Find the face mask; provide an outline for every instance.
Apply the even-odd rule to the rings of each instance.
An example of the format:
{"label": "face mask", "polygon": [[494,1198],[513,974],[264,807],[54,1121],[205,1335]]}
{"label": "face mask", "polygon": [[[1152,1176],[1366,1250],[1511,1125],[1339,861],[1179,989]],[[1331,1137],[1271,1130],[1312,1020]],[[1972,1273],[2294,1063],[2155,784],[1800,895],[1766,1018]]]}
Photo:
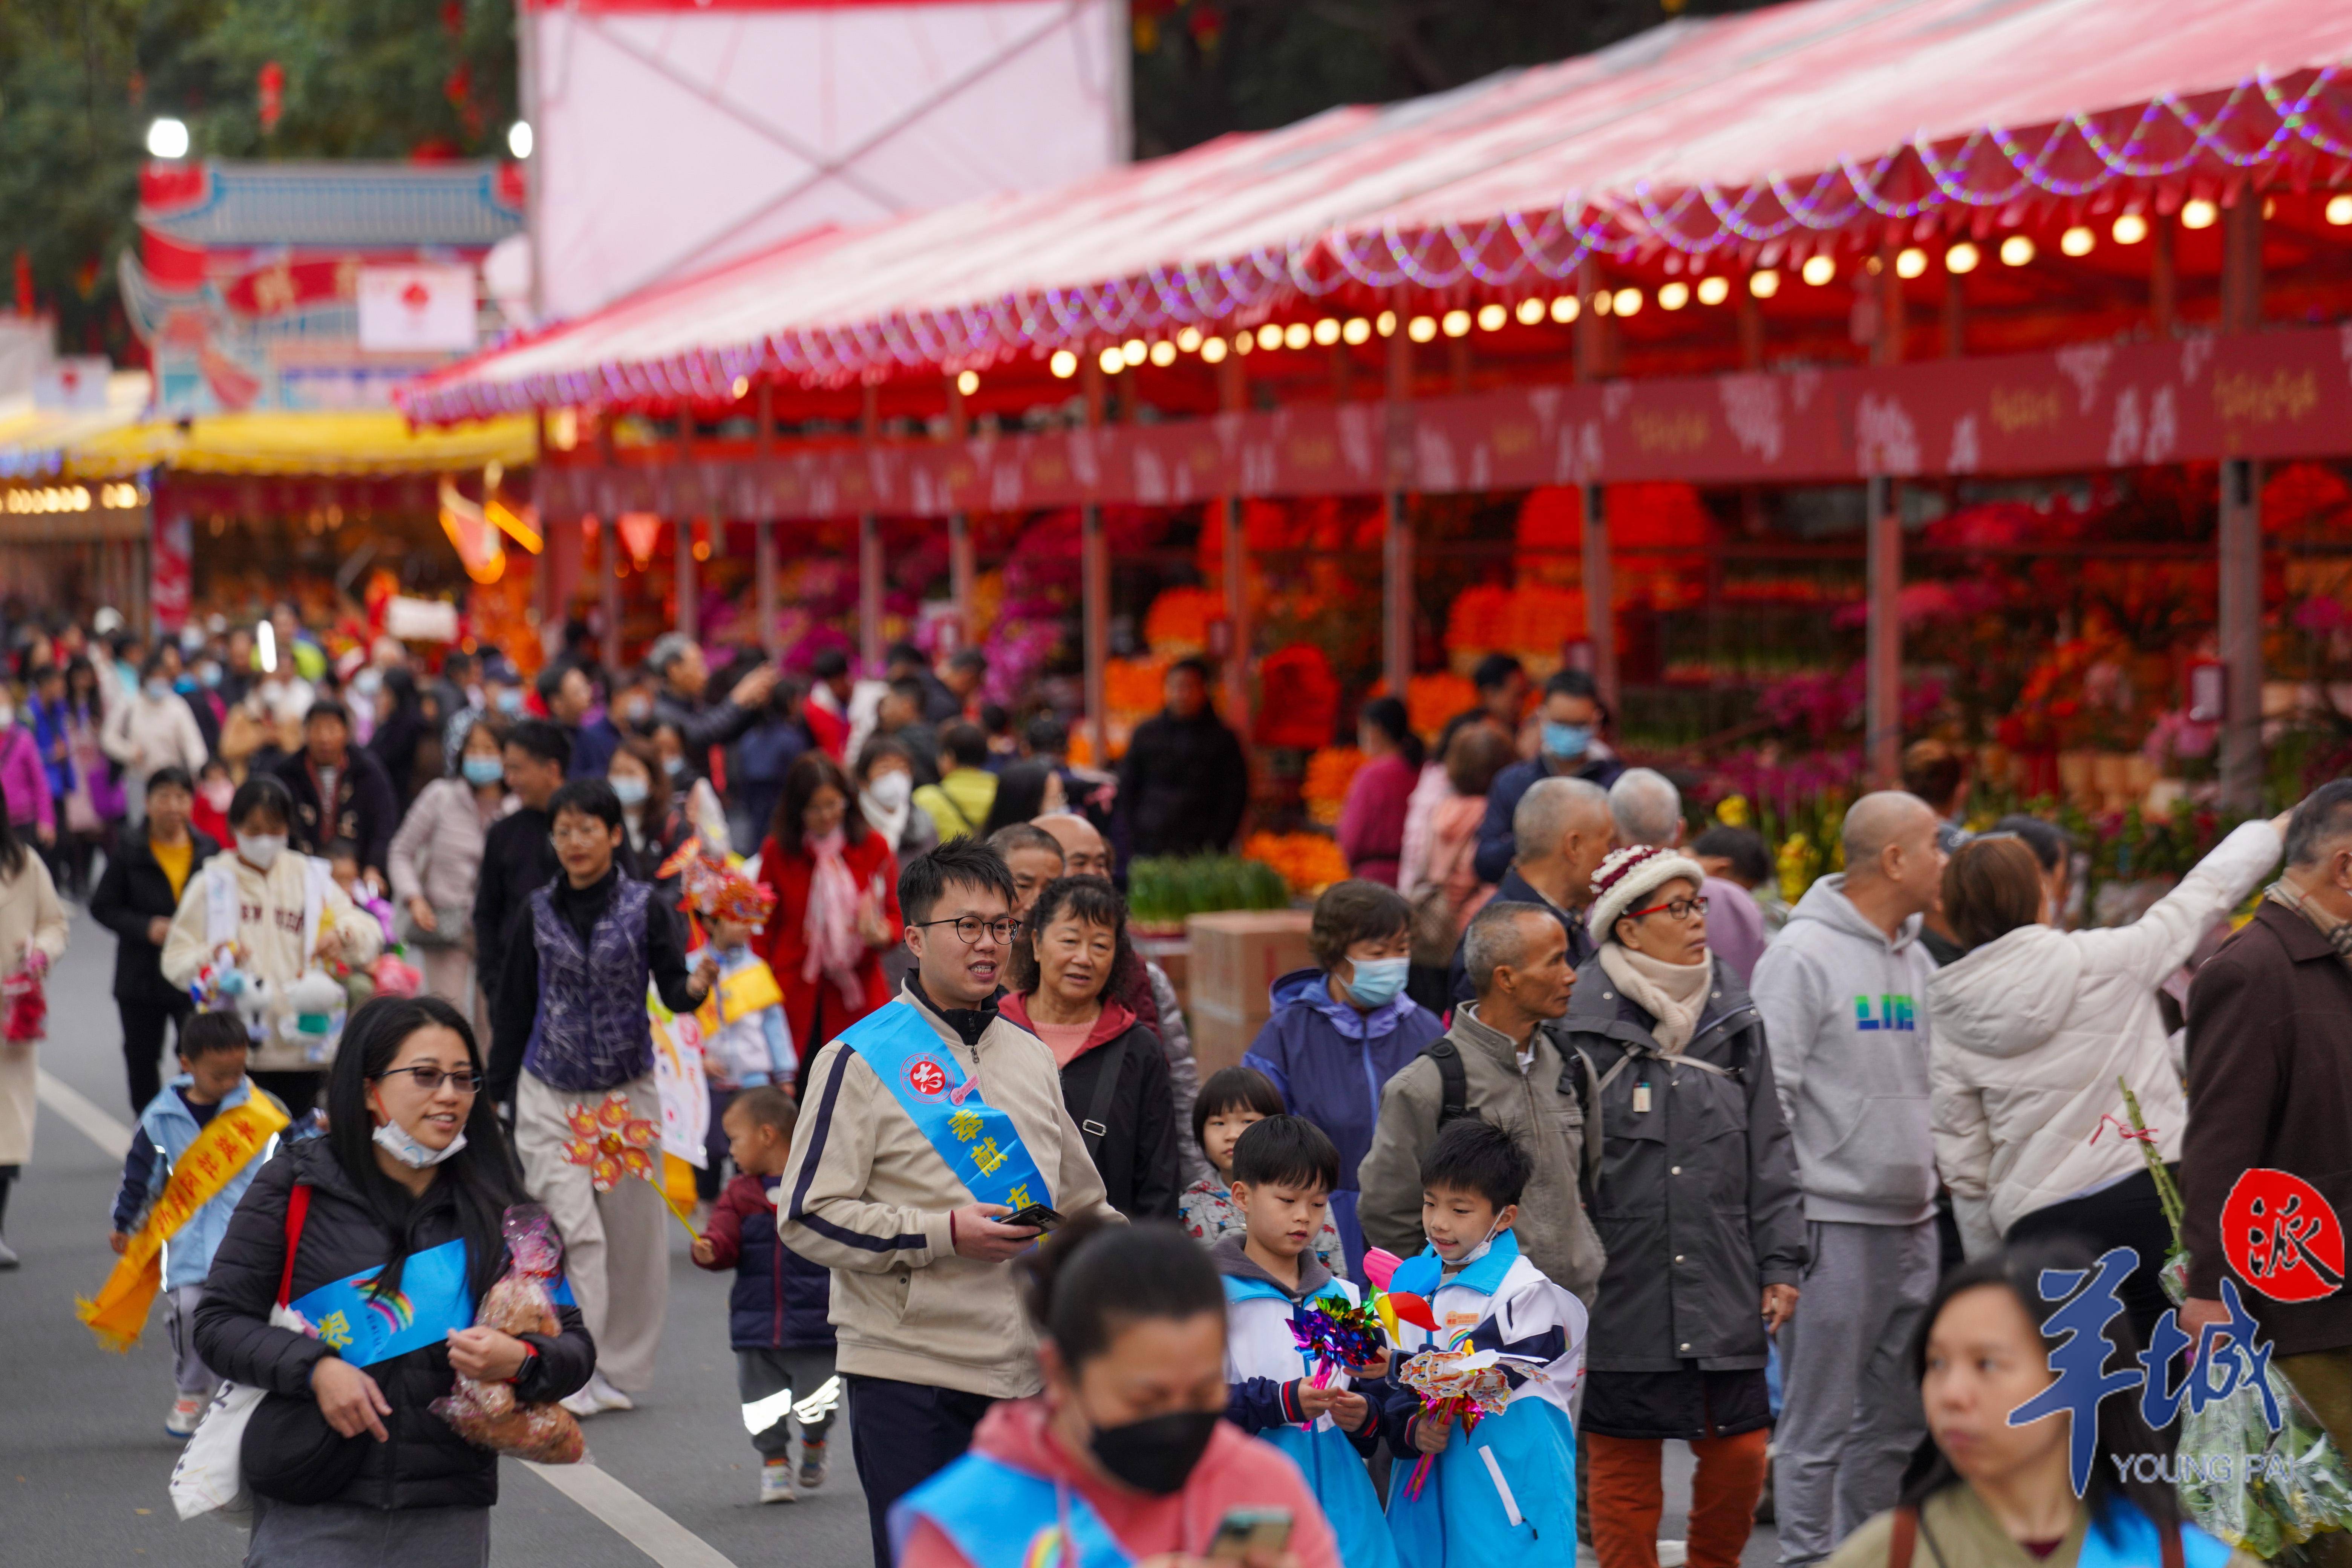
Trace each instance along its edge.
{"label": "face mask", "polygon": [[1466,1267],[1479,1260],[1488,1254],[1496,1237],[1501,1234],[1502,1227],[1499,1217],[1481,1242],[1467,1252],[1458,1262],[1446,1265],[1449,1269]]}
{"label": "face mask", "polygon": [[625,808],[641,805],[647,796],[648,784],[641,779],[624,776],[608,780],[617,799]]}
{"label": "face mask", "polygon": [[215,780],[205,784],[201,788],[202,796],[214,810],[226,812],[234,796],[235,785],[227,780]]}
{"label": "face mask", "polygon": [[520,689],[509,688],[501,689],[497,696],[497,707],[503,713],[510,716],[522,713],[524,707],[524,696]]}
{"label": "face mask", "polygon": [[172,695],[172,687],[168,682],[161,679],[153,679],[144,682],[142,688],[144,694],[150,700],[160,701]]}
{"label": "face mask", "polygon": [[173,684],[173,690],[184,696],[198,689],[198,682],[193,674],[184,673],[175,679]]}
{"label": "face mask", "polygon": [[666,772],[671,778],[676,779],[685,775],[687,766],[685,758],[681,756],[672,756],[664,759],[664,767]]}
{"label": "face mask", "polygon": [[1114,1426],[1095,1428],[1089,1446],[1094,1456],[1112,1477],[1132,1489],[1156,1496],[1171,1496],[1182,1489],[1212,1438],[1222,1411],[1173,1413]]}
{"label": "face mask", "polygon": [[478,786],[487,786],[499,783],[503,778],[503,764],[500,759],[493,757],[467,756],[462,759],[461,767],[464,777],[468,784]]}
{"label": "face mask", "polygon": [[218,664],[207,663],[198,667],[197,677],[200,684],[206,688],[215,688],[220,684],[223,674],[222,668]]}
{"label": "face mask", "polygon": [[1565,759],[1580,757],[1585,753],[1592,738],[1592,728],[1589,725],[1570,724],[1547,721],[1542,725],[1542,751],[1549,756]]}
{"label": "face mask", "polygon": [[625,704],[618,710],[618,720],[621,724],[631,729],[642,728],[648,716],[648,710],[646,704],[640,701]]}
{"label": "face mask", "polygon": [[906,805],[911,795],[911,775],[904,772],[895,770],[874,777],[869,783],[868,791],[877,804],[886,810],[894,812]]}
{"label": "face mask", "polygon": [[1353,976],[1347,988],[1351,1000],[1365,1007],[1381,1006],[1394,1000],[1405,985],[1410,966],[1410,958],[1400,957],[1358,961],[1353,964]]}
{"label": "face mask", "polygon": [[434,1166],[457,1153],[467,1146],[467,1136],[461,1130],[446,1148],[435,1150],[418,1141],[396,1121],[389,1119],[374,1130],[373,1142],[407,1168],[420,1170]]}
{"label": "face mask", "polygon": [[268,872],[287,847],[288,839],[285,835],[240,835],[237,839],[237,850],[240,857],[261,871]]}
{"label": "face mask", "polygon": [[383,685],[383,677],[377,670],[368,669],[361,672],[353,680],[353,688],[360,694],[372,696],[379,692]]}
{"label": "face mask", "polygon": [[0,703],[0,729],[6,729],[15,723],[15,711],[12,705],[5,703]]}

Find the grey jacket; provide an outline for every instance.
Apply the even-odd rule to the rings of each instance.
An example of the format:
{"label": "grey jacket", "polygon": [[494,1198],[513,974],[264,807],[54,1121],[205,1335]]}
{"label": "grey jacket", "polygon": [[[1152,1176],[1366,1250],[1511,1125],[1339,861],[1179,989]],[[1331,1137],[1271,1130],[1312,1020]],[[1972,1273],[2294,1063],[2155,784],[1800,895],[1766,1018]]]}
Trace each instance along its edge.
{"label": "grey jacket", "polygon": [[1598,1080],[1603,1145],[1594,1199],[1594,1222],[1607,1258],[1591,1323],[1586,1365],[1594,1372],[1760,1369],[1768,1351],[1759,1309],[1764,1285],[1798,1283],[1809,1254],[1791,1142],[1780,1111],[1760,1017],[1735,973],[1715,960],[1715,990],[1692,1041],[1677,1058],[1658,1056],[1649,1013],[1621,994],[1597,959],[1582,966],[1564,1026],[1570,1047],[1585,1055]]}
{"label": "grey jacket", "polygon": [[[1585,1114],[1577,1079],[1582,1068],[1563,1052],[1547,1027],[1536,1031],[1533,1066],[1523,1076],[1512,1041],[1477,1020],[1475,1005],[1457,1006],[1447,1039],[1460,1052],[1465,1070],[1466,1109],[1511,1132],[1531,1154],[1535,1167],[1514,1228],[1523,1253],[1545,1275],[1591,1306],[1603,1267],[1601,1246],[1586,1214],[1579,1183],[1586,1159]],[[1367,1241],[1407,1258],[1423,1251],[1421,1163],[1437,1138],[1444,1088],[1437,1063],[1423,1054],[1393,1075],[1385,1085],[1371,1145],[1359,1170],[1359,1215]]]}

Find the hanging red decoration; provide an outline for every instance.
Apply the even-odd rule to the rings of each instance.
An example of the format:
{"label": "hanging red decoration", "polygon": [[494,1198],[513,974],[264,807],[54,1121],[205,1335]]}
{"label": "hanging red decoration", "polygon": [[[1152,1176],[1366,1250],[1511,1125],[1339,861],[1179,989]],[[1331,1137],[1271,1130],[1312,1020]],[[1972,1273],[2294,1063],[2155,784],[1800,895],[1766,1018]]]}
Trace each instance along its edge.
{"label": "hanging red decoration", "polygon": [[273,132],[282,116],[285,73],[279,62],[273,60],[263,63],[257,74],[257,89],[259,121],[264,133]]}

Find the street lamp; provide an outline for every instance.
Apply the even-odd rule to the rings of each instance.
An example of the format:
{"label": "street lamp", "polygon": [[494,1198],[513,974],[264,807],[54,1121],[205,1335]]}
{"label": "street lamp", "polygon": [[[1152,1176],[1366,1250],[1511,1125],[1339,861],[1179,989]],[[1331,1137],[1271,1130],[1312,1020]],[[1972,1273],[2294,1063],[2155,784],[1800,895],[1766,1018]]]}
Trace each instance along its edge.
{"label": "street lamp", "polygon": [[146,149],[152,157],[163,160],[177,160],[186,157],[190,148],[190,134],[187,125],[178,118],[162,117],[152,121],[146,135]]}
{"label": "street lamp", "polygon": [[534,132],[528,121],[517,121],[509,126],[507,135],[507,142],[511,155],[518,160],[528,160],[531,155],[534,145]]}

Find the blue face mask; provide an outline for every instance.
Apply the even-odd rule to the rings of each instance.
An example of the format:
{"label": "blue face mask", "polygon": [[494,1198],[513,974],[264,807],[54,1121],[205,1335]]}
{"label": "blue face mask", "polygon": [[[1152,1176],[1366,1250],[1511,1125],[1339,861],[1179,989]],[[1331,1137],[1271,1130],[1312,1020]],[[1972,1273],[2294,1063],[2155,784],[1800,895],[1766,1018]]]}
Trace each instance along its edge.
{"label": "blue face mask", "polygon": [[1565,723],[1546,720],[1541,727],[1541,747],[1545,755],[1564,759],[1579,758],[1585,754],[1592,739],[1592,726]]}
{"label": "blue face mask", "polygon": [[468,784],[478,786],[486,786],[500,783],[503,778],[503,763],[499,758],[470,755],[464,758],[461,764],[463,775]]}
{"label": "blue face mask", "polygon": [[184,696],[197,689],[198,683],[194,677],[184,672],[173,682],[173,691]]}
{"label": "blue face mask", "polygon": [[512,715],[523,712],[525,700],[523,693],[519,688],[501,689],[497,694],[496,705],[502,713]]}
{"label": "blue face mask", "polygon": [[644,780],[632,776],[614,777],[608,781],[617,799],[625,808],[641,805],[646,797],[648,786]]}
{"label": "blue face mask", "polygon": [[674,755],[664,759],[664,766],[667,773],[673,779],[680,778],[685,774],[687,767],[686,760],[683,756]]}
{"label": "blue face mask", "polygon": [[1405,957],[1354,961],[1352,977],[1346,988],[1353,1003],[1367,1008],[1382,1006],[1393,1001],[1406,984],[1411,960]]}

